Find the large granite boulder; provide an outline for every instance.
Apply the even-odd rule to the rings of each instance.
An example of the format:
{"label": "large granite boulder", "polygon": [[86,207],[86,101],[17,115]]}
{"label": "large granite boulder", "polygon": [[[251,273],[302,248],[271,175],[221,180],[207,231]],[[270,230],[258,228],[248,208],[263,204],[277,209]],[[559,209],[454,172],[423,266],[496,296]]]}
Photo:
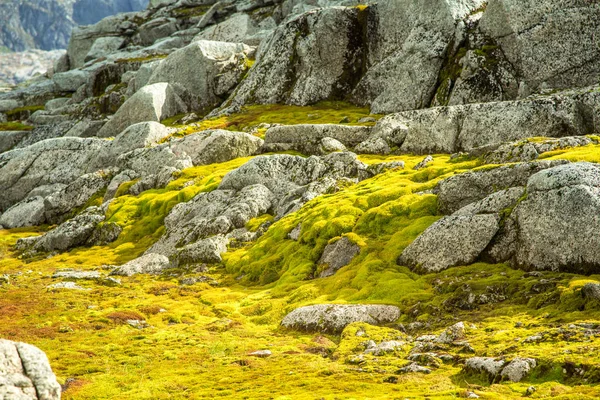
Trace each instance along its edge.
{"label": "large granite boulder", "polygon": [[46,354],[38,348],[26,343],[16,342],[0,339],[0,398],[8,400],[61,400],[61,387],[52,371]]}

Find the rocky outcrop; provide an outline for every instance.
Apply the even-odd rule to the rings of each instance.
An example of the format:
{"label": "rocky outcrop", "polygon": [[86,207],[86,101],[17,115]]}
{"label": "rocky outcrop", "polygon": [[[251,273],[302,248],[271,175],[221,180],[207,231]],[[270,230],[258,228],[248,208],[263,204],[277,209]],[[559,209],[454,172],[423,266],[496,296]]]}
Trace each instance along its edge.
{"label": "rocky outcrop", "polygon": [[451,153],[489,148],[505,143],[533,137],[548,137],[581,136],[593,133],[597,128],[596,124],[600,115],[587,105],[595,95],[589,94],[589,100],[584,100],[578,97],[560,96],[511,102],[497,102],[452,106],[410,111],[390,115],[380,120],[374,130],[382,138],[389,138],[385,141],[391,146],[398,146],[402,152],[422,154],[437,153]]}
{"label": "rocky outcrop", "polygon": [[47,357],[43,351],[29,344],[0,339],[0,376],[2,380],[0,387],[0,398],[7,399],[30,400],[59,400],[61,396],[61,388],[51,368]]}
{"label": "rocky outcrop", "polygon": [[[165,220],[166,233],[147,252],[156,253],[172,256],[182,253],[185,260],[190,249],[186,246],[217,235],[225,235],[236,229],[243,228],[248,221],[266,213],[271,213],[280,218],[298,209],[307,201],[319,195],[335,189],[338,180],[357,180],[367,176],[366,165],[358,161],[353,153],[334,153],[323,158],[315,157],[303,158],[298,156],[284,155],[261,156],[253,159],[239,168],[227,174],[223,179],[217,190],[200,194],[190,201],[176,205]],[[221,252],[223,247],[219,246],[213,247]]]}
{"label": "rocky outcrop", "polygon": [[438,205],[441,212],[446,214],[450,214],[470,204],[481,200],[497,191],[519,186],[525,186],[529,178],[539,171],[567,163],[567,161],[560,160],[552,161],[545,160],[538,162],[522,163],[511,165],[473,171],[451,177],[440,182],[435,189],[435,192],[438,196]]}
{"label": "rocky outcrop", "polygon": [[0,198],[0,211],[4,211],[9,207],[26,198],[32,190],[46,185],[61,184],[69,184],[87,172],[92,160],[96,157],[98,152],[107,144],[103,141],[96,139],[66,138],[58,138],[42,141],[22,149],[14,150],[0,154],[0,190],[3,194]]}
{"label": "rocky outcrop", "polygon": [[[596,250],[600,244],[592,232],[599,227],[597,215],[600,205],[600,168],[594,164],[580,162],[565,164],[539,170],[527,178],[526,191],[521,187],[496,192],[481,200],[467,205],[449,217],[445,217],[431,226],[403,251],[398,262],[412,267],[421,272],[434,272],[458,265],[466,265],[481,259],[496,263],[505,262],[526,270],[540,270],[565,271],[590,274],[600,270],[600,253]],[[471,173],[457,176],[441,182],[439,188],[452,187],[460,181],[469,182],[468,186],[480,191],[483,186],[474,184],[473,178],[486,173]],[[511,182],[521,185],[523,178],[531,172],[532,164],[525,164],[511,172]],[[439,191],[441,204],[447,204],[446,209],[454,209],[444,199],[451,191]],[[465,188],[462,199],[465,200],[475,193]],[[498,179],[502,171],[499,167],[495,175]],[[490,191],[501,188],[502,184]],[[461,201],[453,204],[465,204]]]}
{"label": "rocky outcrop", "polygon": [[363,322],[375,325],[380,325],[396,321],[401,315],[400,311],[396,306],[382,305],[351,305],[321,304],[319,305],[307,306],[299,308],[286,315],[282,321],[281,325],[287,328],[308,331],[324,332],[338,334],[348,325],[355,322]]}

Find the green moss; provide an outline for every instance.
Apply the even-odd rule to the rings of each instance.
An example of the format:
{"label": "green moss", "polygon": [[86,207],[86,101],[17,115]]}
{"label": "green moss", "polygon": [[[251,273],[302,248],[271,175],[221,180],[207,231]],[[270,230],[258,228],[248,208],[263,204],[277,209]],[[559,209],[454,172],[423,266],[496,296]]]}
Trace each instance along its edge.
{"label": "green moss", "polygon": [[33,126],[28,125],[18,122],[8,122],[4,123],[0,123],[0,131],[29,131],[33,129]]}
{"label": "green moss", "polygon": [[[345,398],[463,398],[468,389],[487,399],[518,399],[531,384],[538,389],[532,398],[593,399],[600,395],[598,370],[600,338],[568,325],[600,321],[600,303],[582,297],[583,284],[600,280],[600,275],[590,276],[545,271],[542,279],[502,264],[478,263],[420,276],[395,261],[405,247],[439,217],[436,195],[421,192],[434,188],[439,180],[468,170],[498,167],[481,165],[481,160],[464,157],[451,160],[449,155],[434,155],[434,162],[420,172],[413,169],[423,156],[398,156],[360,156],[365,163],[405,160],[405,169],[396,169],[315,199],[297,211],[273,223],[259,241],[225,253],[223,265],[211,266],[208,271],[182,268],[173,269],[160,276],[122,277],[121,285],[107,286],[91,281],[78,282],[90,291],[48,291],[55,269],[71,268],[109,272],[100,266],[121,264],[143,253],[164,231],[163,220],[173,206],[202,192],[216,189],[223,175],[249,159],[187,169],[164,189],[147,191],[137,196],[125,195],[132,182],[124,183],[107,211],[107,222],[115,222],[124,229],[118,240],[110,245],[76,249],[25,264],[11,249],[18,238],[42,234],[43,228],[0,230],[0,277],[9,273],[10,284],[0,283],[0,337],[32,343],[47,353],[60,383],[71,382],[61,398],[82,400],[105,398],[143,399],[268,398],[284,399]],[[410,345],[401,346],[392,354],[356,360],[368,341],[409,340],[399,328],[417,320],[427,325],[407,333],[414,337],[423,334],[437,334],[460,319],[467,323],[467,338],[477,356],[534,357],[540,366],[521,383],[494,383],[461,373],[461,362],[436,365],[430,375],[394,373],[406,363]],[[279,325],[283,316],[298,306],[330,302],[396,304],[402,311],[399,322],[387,327],[375,327],[359,323],[348,326],[341,335],[327,336],[284,330]],[[332,277],[313,279],[317,262],[325,245],[343,235],[361,246],[360,254]],[[600,145],[565,150],[545,156],[596,160]],[[202,282],[187,286],[179,284],[179,278],[202,274],[219,282],[218,287]],[[249,230],[257,230],[274,219],[264,214],[246,224]],[[140,330],[127,324],[128,319],[144,319],[150,327]],[[268,348],[274,354],[266,359],[251,357],[250,352]],[[289,240],[286,235],[299,224],[303,227],[298,241]],[[460,350],[449,349],[462,359],[471,355]],[[524,340],[533,335],[541,335],[539,343]],[[386,383],[394,375],[397,384]]]}
{"label": "green moss", "polygon": [[[312,106],[268,105],[253,105],[244,107],[240,113],[208,119],[186,126],[179,126],[179,133],[175,136],[181,136],[208,129],[224,129],[238,131],[250,131],[261,124],[280,124],[284,125],[305,124],[336,124],[346,117],[350,121],[347,125],[358,125],[373,126],[374,122],[359,123],[359,119],[370,116],[378,120],[382,115],[371,115],[368,108],[354,106],[344,102],[322,102]],[[176,116],[163,122],[173,126],[182,116]]]}
{"label": "green moss", "polygon": [[9,122],[12,121],[24,120],[28,118],[33,113],[40,110],[44,110],[44,105],[38,105],[36,106],[29,106],[21,107],[8,111],[5,113]]}

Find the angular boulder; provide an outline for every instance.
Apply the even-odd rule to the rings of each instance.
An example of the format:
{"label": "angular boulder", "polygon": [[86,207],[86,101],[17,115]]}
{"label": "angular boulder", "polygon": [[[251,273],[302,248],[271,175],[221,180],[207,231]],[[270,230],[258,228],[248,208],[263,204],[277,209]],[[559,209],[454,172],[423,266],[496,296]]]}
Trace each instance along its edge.
{"label": "angular boulder", "polygon": [[189,108],[179,95],[176,89],[168,83],[163,82],[145,86],[136,93],[123,104],[108,123],[106,123],[98,133],[98,137],[112,137],[116,136],[130,126],[142,122],[152,121],[159,122],[165,119],[180,113],[186,112]]}
{"label": "angular boulder", "polygon": [[337,272],[341,268],[349,264],[360,251],[360,246],[359,246],[346,237],[342,237],[342,238],[333,243],[327,245],[324,250],[318,263],[320,265],[326,268],[321,272],[320,277],[326,277],[331,276]]}
{"label": "angular boulder", "polygon": [[179,140],[171,141],[171,147],[176,155],[185,153],[190,156],[194,165],[204,165],[225,162],[237,158],[250,156],[256,154],[263,144],[263,140],[255,136],[242,132],[236,132],[224,130],[209,130],[189,135]]}
{"label": "angular boulder", "polygon": [[398,260],[398,264],[408,266],[422,273],[438,272],[453,266],[466,265],[473,263],[490,242],[499,230],[498,217],[490,214],[468,216],[450,216],[442,218],[427,229],[404,250]]}

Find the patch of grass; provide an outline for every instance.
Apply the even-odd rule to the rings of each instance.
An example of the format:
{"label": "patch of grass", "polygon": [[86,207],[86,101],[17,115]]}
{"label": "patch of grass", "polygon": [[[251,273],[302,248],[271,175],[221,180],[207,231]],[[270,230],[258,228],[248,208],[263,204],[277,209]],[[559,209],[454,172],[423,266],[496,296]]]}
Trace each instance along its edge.
{"label": "patch of grass", "polygon": [[20,122],[7,122],[3,123],[0,123],[0,131],[29,131],[33,129],[33,126],[27,125]]}

